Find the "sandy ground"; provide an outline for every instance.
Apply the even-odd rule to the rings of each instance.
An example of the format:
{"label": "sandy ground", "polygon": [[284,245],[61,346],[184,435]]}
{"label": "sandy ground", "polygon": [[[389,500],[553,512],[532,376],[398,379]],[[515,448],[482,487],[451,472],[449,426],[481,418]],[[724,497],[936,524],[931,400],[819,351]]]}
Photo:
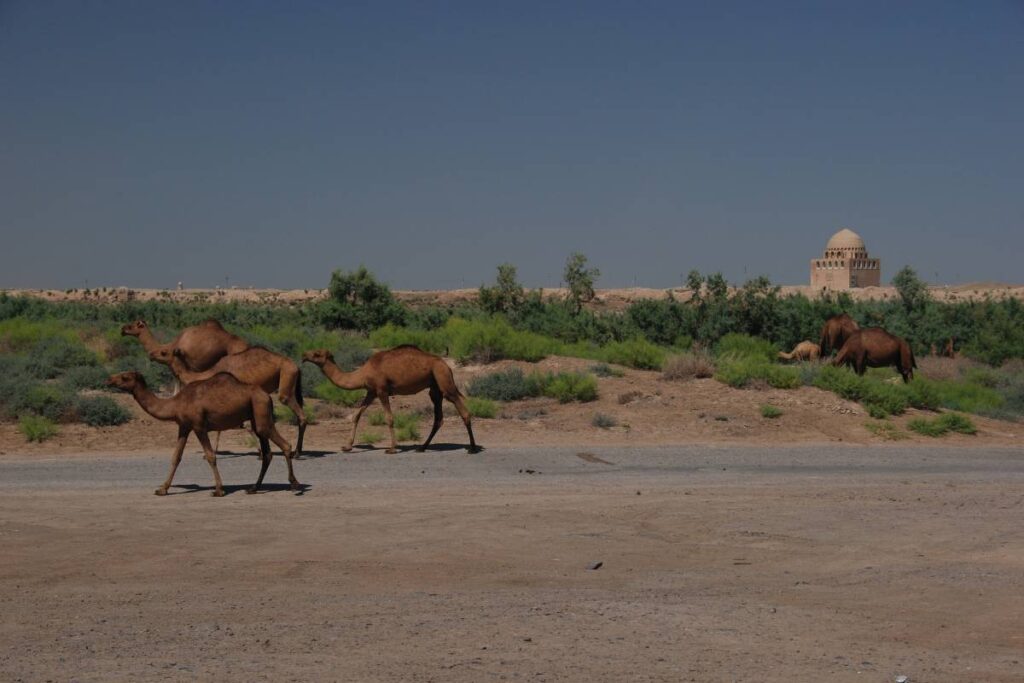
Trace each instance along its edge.
{"label": "sandy ground", "polygon": [[[545,397],[501,404],[497,419],[474,419],[474,431],[478,441],[485,446],[561,446],[718,444],[783,445],[849,443],[883,444],[888,442],[865,427],[871,420],[862,406],[810,386],[794,390],[760,389],[733,389],[713,379],[667,381],[657,372],[618,368],[624,376],[598,378],[599,398],[595,402],[562,404]],[[44,443],[27,444],[14,423],[0,423],[0,455],[27,454],[136,452],[140,450],[171,450],[177,434],[175,425],[156,421],[141,411],[130,395],[111,394],[135,414],[135,420],[116,428],[95,428],[80,424],[61,425],[61,435]],[[972,416],[980,431],[974,436],[948,435],[938,440],[908,432],[905,423],[916,417],[934,417],[934,413],[912,410],[891,420],[906,443],[972,446],[1021,445],[1024,424]],[[347,440],[354,410],[306,399],[318,422],[307,429],[306,446],[320,450],[338,450]],[[473,377],[516,365],[528,372],[588,371],[593,361],[551,356],[538,363],[506,361],[484,365],[454,366],[457,381],[464,391]],[[421,439],[429,432],[433,414],[428,396],[393,397],[394,410],[419,413]],[[466,431],[454,410],[446,404],[447,417],[437,438],[455,443],[467,443]],[[367,449],[373,448],[364,437],[374,434],[382,439],[375,446],[383,449],[386,427],[370,425],[370,414],[380,410],[377,403],[361,420],[357,442]],[[254,443],[245,431],[225,432],[221,442],[230,449],[249,449]],[[919,372],[926,376],[955,361],[922,358]],[[593,426],[593,419],[598,413],[613,418],[617,424],[608,430]],[[760,410],[765,403],[781,408],[783,416],[773,419],[762,418]],[[295,445],[296,428],[284,424],[281,432]]]}
{"label": "sandy ground", "polygon": [[[222,456],[221,467],[230,495],[211,499],[209,469],[196,454],[187,454],[171,496],[151,495],[167,469],[167,454],[0,458],[0,679],[7,681],[331,680],[336,681],[890,681],[902,673],[915,682],[1024,680],[1024,450],[987,448],[858,447],[834,445],[823,448],[690,447],[658,448],[491,448],[476,456],[452,448],[426,454],[317,454],[296,464],[307,491],[297,496],[281,487],[253,497],[239,491],[256,473],[255,457]],[[269,481],[284,482],[283,464],[277,460]]]}
{"label": "sandy ground", "polygon": [[[2,290],[13,296],[33,296],[52,301],[84,301],[112,303],[134,300],[140,301],[161,300],[185,303],[252,303],[295,305],[322,299],[328,294],[324,289],[283,290],[247,287],[200,289],[154,289],[119,287],[104,287],[87,290],[83,289],[61,290],[15,289]],[[587,306],[594,311],[621,311],[631,304],[644,299],[662,299],[670,295],[681,301],[688,301],[693,292],[686,288],[661,289],[640,287],[597,289],[595,300]],[[954,285],[936,285],[929,288],[933,297],[940,301],[950,301],[980,299],[987,297],[1024,299],[1024,286],[985,282]],[[394,292],[398,299],[412,306],[438,305],[451,306],[477,301],[478,288],[447,290],[399,290]],[[848,290],[848,294],[855,300],[892,299],[898,296],[894,287],[869,287]],[[820,293],[808,285],[781,286],[781,295],[798,294],[814,297]],[[545,298],[560,299],[565,297],[566,290],[555,287],[540,289]]]}

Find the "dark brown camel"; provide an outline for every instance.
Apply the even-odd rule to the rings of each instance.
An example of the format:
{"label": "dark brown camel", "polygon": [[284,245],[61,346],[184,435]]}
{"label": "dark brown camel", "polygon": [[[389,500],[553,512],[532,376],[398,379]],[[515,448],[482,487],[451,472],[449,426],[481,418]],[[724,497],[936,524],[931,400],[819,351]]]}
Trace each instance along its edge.
{"label": "dark brown camel", "polygon": [[895,366],[907,384],[913,377],[913,370],[917,365],[910,345],[903,339],[892,334],[879,327],[858,329],[846,341],[833,362],[834,366],[847,365],[853,367],[858,375],[863,375],[867,367],[878,367]]}
{"label": "dark brown camel", "polygon": [[468,452],[474,453],[479,451],[472,431],[470,414],[458,389],[451,369],[441,357],[425,352],[414,346],[405,345],[376,353],[360,368],[350,373],[343,372],[334,362],[332,354],[327,350],[315,350],[304,353],[302,360],[319,366],[330,381],[343,389],[366,389],[366,396],[354,416],[352,431],[344,451],[350,451],[354,443],[358,423],[364,411],[375,399],[379,399],[383,407],[390,434],[390,448],[385,452],[394,454],[397,448],[389,397],[395,395],[413,395],[428,388],[434,411],[434,422],[429,436],[417,450],[422,452],[428,447],[443,422],[443,398],[452,402],[464,422],[470,441]]}
{"label": "dark brown camel", "polygon": [[209,319],[199,325],[186,328],[171,342],[163,344],[156,339],[145,321],[141,320],[125,325],[121,329],[122,336],[134,336],[138,338],[148,354],[163,349],[180,351],[182,359],[188,369],[195,371],[203,371],[209,369],[219,360],[225,356],[242,352],[251,346],[248,342],[224,329],[218,321]]}
{"label": "dark brown camel", "polygon": [[282,451],[286,460],[291,490],[298,490],[301,486],[294,476],[291,445],[277,432],[274,422],[273,405],[270,396],[260,388],[242,383],[229,374],[221,373],[204,380],[189,384],[173,397],[165,399],[159,398],[148,389],[142,375],[136,371],[111,375],[106,385],[131,393],[142,408],[156,419],[176,422],[178,426],[178,441],[172,458],[170,472],[165,482],[155,491],[156,495],[166,495],[181,459],[189,434],[194,431],[204,450],[204,456],[213,471],[215,485],[214,496],[223,496],[224,492],[216,461],[216,455],[210,443],[208,432],[235,428],[250,420],[260,441],[261,469],[256,484],[248,489],[249,494],[259,490],[272,458],[268,441],[273,441]]}
{"label": "dark brown camel", "polygon": [[821,356],[828,356],[834,351],[838,351],[849,337],[860,326],[848,314],[842,313],[828,319],[822,327],[819,345]]}
{"label": "dark brown camel", "polygon": [[178,379],[187,384],[210,378],[218,373],[229,373],[243,383],[259,387],[268,393],[278,392],[280,400],[292,410],[298,422],[296,457],[301,457],[304,434],[308,422],[304,413],[301,387],[301,371],[298,365],[290,359],[261,347],[252,347],[239,353],[223,356],[213,367],[201,372],[190,371],[185,365],[178,351],[171,352],[164,348],[150,353],[151,359],[169,366]]}

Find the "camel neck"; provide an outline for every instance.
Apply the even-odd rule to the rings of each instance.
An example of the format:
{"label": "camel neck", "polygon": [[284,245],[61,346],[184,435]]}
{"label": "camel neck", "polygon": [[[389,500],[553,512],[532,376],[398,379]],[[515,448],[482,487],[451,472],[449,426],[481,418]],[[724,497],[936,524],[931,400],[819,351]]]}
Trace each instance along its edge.
{"label": "camel neck", "polygon": [[148,353],[163,346],[156,338],[150,330],[146,327],[139,332],[138,339]]}
{"label": "camel neck", "polygon": [[361,389],[365,387],[363,374],[361,368],[353,372],[344,372],[332,361],[326,361],[322,367],[324,374],[336,385],[344,389]]}
{"label": "camel neck", "polygon": [[174,399],[163,399],[156,396],[148,387],[142,386],[136,386],[132,392],[133,396],[143,410],[156,419],[164,420],[173,419],[173,405]]}
{"label": "camel neck", "polygon": [[190,370],[180,358],[173,356],[170,367],[172,371],[178,379],[186,384],[210,378],[216,373],[212,370],[200,372]]}

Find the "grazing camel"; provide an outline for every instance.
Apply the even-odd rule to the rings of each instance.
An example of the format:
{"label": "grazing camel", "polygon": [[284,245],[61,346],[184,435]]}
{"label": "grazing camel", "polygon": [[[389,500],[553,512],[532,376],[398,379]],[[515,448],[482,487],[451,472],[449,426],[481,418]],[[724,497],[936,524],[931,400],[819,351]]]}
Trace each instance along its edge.
{"label": "grazing camel", "polygon": [[810,341],[801,341],[790,353],[782,352],[778,352],[778,358],[784,360],[788,360],[813,361],[818,360],[821,354],[821,346]]}
{"label": "grazing camel", "polygon": [[243,383],[259,387],[268,393],[278,392],[280,400],[293,411],[298,421],[298,431],[296,457],[301,457],[303,442],[307,421],[303,408],[301,385],[301,371],[298,365],[290,359],[261,347],[252,347],[244,351],[221,358],[213,367],[201,372],[194,372],[187,368],[178,350],[172,351],[162,348],[150,353],[151,359],[169,366],[178,379],[187,384],[207,379],[219,373],[229,373]]}
{"label": "grazing camel", "polygon": [[250,344],[243,339],[225,330],[217,320],[209,319],[199,325],[186,328],[172,341],[162,345],[155,337],[145,321],[141,320],[125,325],[121,328],[121,336],[134,336],[138,338],[148,354],[161,349],[166,349],[172,352],[177,349],[181,352],[182,359],[188,369],[195,371],[203,371],[209,369],[224,356],[239,353],[249,348]]}
{"label": "grazing camel", "polygon": [[863,375],[867,367],[876,367],[895,366],[902,376],[905,383],[909,383],[913,376],[913,370],[917,365],[910,345],[903,339],[891,334],[880,327],[858,329],[846,341],[833,362],[834,366],[847,365],[853,367],[858,375]]}
{"label": "grazing camel", "polygon": [[827,356],[834,351],[838,351],[849,337],[860,326],[848,314],[842,313],[828,319],[822,327],[820,339],[820,354]]}
{"label": "grazing camel", "polygon": [[343,451],[352,450],[359,421],[364,411],[375,399],[379,399],[384,409],[390,434],[390,446],[386,453],[395,453],[397,448],[389,397],[395,395],[413,395],[427,388],[434,408],[434,423],[427,440],[417,450],[421,452],[427,448],[443,422],[443,398],[453,403],[464,423],[470,440],[468,452],[475,453],[481,449],[475,443],[470,414],[457,387],[451,369],[441,357],[423,351],[413,345],[404,345],[376,353],[361,368],[349,373],[343,372],[336,364],[330,351],[324,349],[304,352],[302,360],[319,366],[330,381],[343,389],[365,389],[367,394],[354,416],[351,435]]}
{"label": "grazing camel", "polygon": [[294,476],[291,446],[277,431],[274,422],[272,401],[269,395],[258,387],[244,384],[228,373],[219,373],[205,380],[189,384],[173,397],[165,399],[159,398],[148,389],[142,375],[137,372],[124,372],[110,376],[106,385],[131,393],[143,410],[156,419],[176,422],[178,426],[178,439],[167,480],[154,492],[160,496],[166,495],[181,459],[189,434],[194,431],[204,450],[204,456],[213,471],[215,486],[212,496],[224,496],[223,486],[216,462],[216,455],[210,443],[208,431],[236,428],[246,421],[251,421],[260,442],[261,468],[257,482],[246,491],[252,494],[259,490],[272,458],[268,441],[273,441],[282,451],[286,460],[291,491],[302,487]]}

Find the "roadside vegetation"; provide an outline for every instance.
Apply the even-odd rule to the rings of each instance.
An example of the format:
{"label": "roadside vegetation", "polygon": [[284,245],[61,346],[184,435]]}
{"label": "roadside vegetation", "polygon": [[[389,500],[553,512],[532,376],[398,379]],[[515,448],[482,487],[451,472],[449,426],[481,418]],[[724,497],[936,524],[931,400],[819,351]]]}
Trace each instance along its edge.
{"label": "roadside vegetation", "polygon": [[[942,303],[931,299],[925,286],[909,268],[893,277],[899,296],[886,301],[854,301],[843,294],[819,297],[785,296],[763,276],[732,289],[720,274],[689,273],[686,282],[691,298],[638,301],[621,312],[601,312],[590,307],[600,272],[581,254],[571,254],[562,273],[568,294],[560,299],[524,289],[512,264],[501,264],[494,283],[483,285],[476,303],[450,306],[405,306],[365,268],[332,273],[325,300],[298,304],[177,303],[167,300],[105,304],[94,302],[52,302],[0,293],[0,416],[11,421],[40,418],[56,425],[76,421],[95,426],[122,424],[132,414],[104,393],[108,374],[129,370],[141,371],[150,387],[167,389],[173,379],[166,367],[150,362],[137,340],[119,336],[121,324],[144,318],[159,339],[171,339],[180,329],[212,317],[251,342],[298,360],[304,350],[330,348],[342,369],[353,370],[369,358],[373,349],[411,343],[460,363],[485,364],[504,359],[534,362],[555,354],[593,360],[588,372],[558,374],[510,370],[478,376],[468,388],[478,418],[498,409],[493,404],[546,395],[562,402],[588,402],[598,398],[598,379],[621,376],[623,367],[661,371],[665,380],[686,380],[712,377],[732,387],[792,389],[809,384],[861,403],[874,418],[900,414],[910,407],[1018,419],[1024,412],[1024,304],[1014,299],[988,299]],[[922,366],[913,382],[904,386],[890,370],[872,370],[861,378],[846,369],[815,363],[779,364],[776,353],[806,339],[816,340],[823,320],[845,310],[863,325],[880,325],[910,341]],[[355,407],[365,392],[342,390],[330,383],[314,365],[302,365],[305,394],[337,406]],[[952,340],[961,358],[945,365],[923,366],[929,350]]]}

